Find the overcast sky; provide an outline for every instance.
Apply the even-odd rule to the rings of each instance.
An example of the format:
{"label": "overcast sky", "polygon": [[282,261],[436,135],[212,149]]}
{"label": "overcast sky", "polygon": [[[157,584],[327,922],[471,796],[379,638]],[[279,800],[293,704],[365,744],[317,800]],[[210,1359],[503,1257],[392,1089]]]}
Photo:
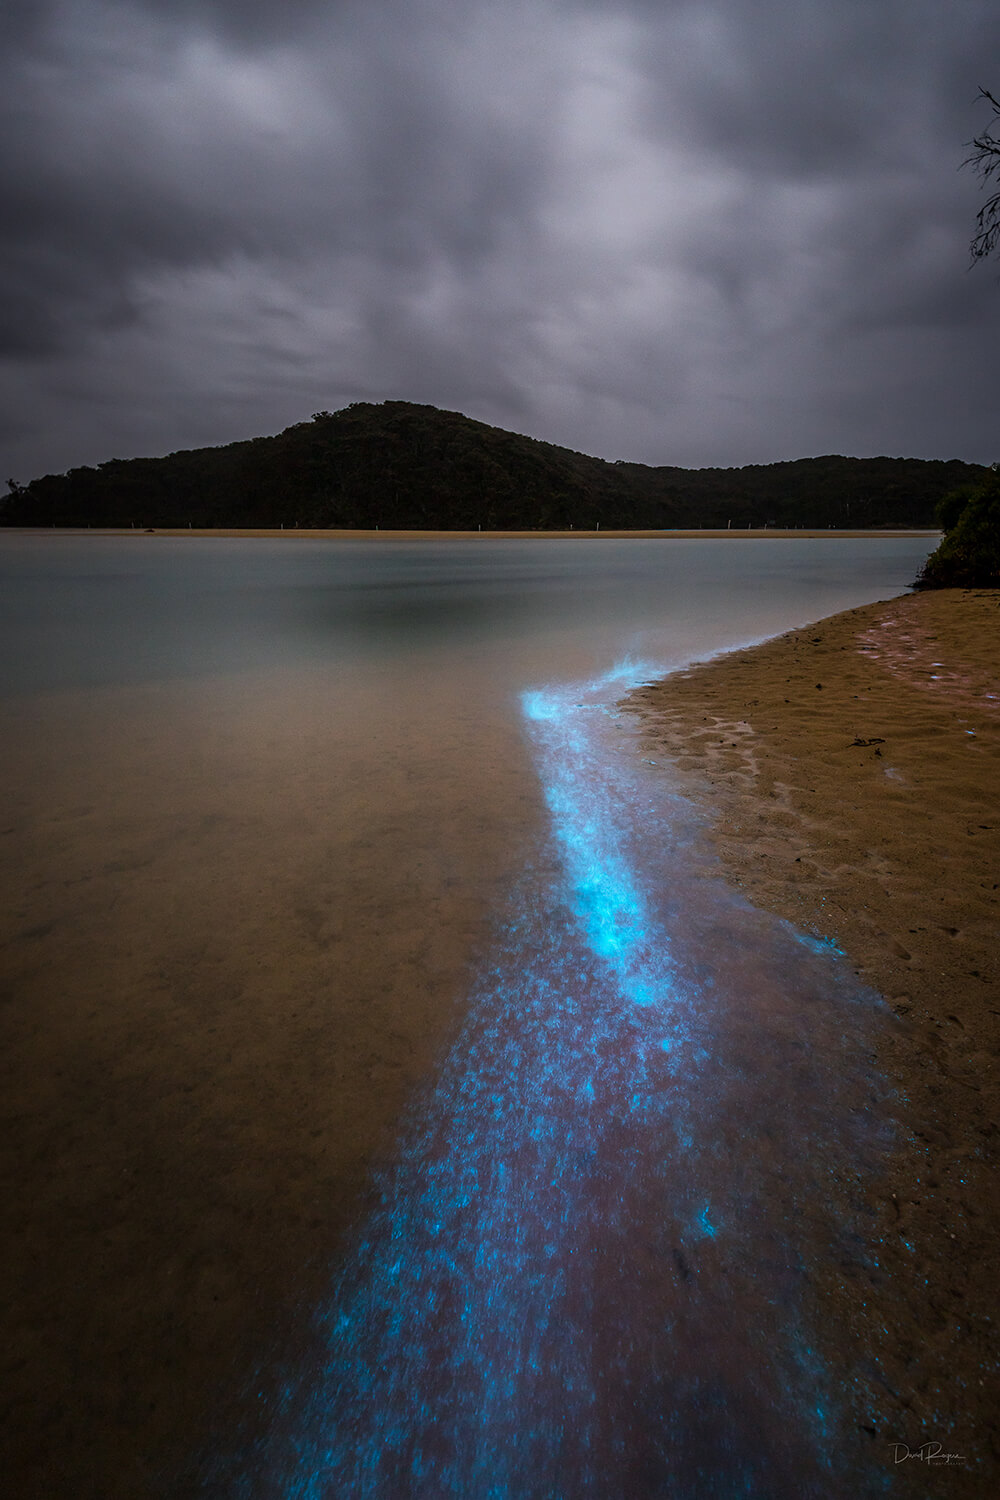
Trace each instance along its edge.
{"label": "overcast sky", "polygon": [[967,265],[981,186],[960,164],[970,138],[991,123],[977,86],[1000,88],[1000,6],[992,0],[239,0],[5,0],[0,15],[3,129],[0,465],[20,481],[73,465],[256,436],[358,399],[424,401],[604,457],[696,466],[763,462],[826,453],[1000,459],[996,387],[1000,264]]}

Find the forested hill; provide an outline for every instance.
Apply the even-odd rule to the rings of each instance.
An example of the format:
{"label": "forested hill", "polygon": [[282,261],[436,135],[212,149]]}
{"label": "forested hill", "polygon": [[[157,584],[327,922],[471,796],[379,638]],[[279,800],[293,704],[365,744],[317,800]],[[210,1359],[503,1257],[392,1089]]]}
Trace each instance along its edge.
{"label": "forested hill", "polygon": [[355,404],[335,413],[323,412],[276,435],[154,459],[115,460],[11,486],[0,516],[4,525],[41,526],[316,528],[516,529],[717,527],[755,525],[837,527],[934,525],[934,505],[947,491],[983,478],[983,468],[961,462],[890,458],[856,459],[833,456],[741,468],[689,470],[596,459],[428,406],[391,401]]}

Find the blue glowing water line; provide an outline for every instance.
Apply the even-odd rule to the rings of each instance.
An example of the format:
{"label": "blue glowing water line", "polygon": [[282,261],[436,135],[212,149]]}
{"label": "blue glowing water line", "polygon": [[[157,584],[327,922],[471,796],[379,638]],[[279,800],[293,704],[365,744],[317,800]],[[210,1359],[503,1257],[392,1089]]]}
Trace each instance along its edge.
{"label": "blue glowing water line", "polygon": [[[660,790],[608,742],[608,698],[658,674],[649,665],[626,663],[592,683],[526,692],[520,701],[550,817],[558,874],[528,872],[514,914],[472,996],[464,1028],[381,1186],[381,1200],[318,1321],[322,1355],[290,1381],[273,1411],[271,1442],[251,1455],[249,1472],[226,1493],[300,1500],[549,1500],[606,1497],[821,1496],[828,1493],[830,1456],[811,1441],[835,1422],[830,1376],[803,1331],[797,1294],[804,1268],[758,1216],[759,1179],[720,1134],[721,1093],[742,1073],[720,1042],[721,982],[679,955],[657,891],[635,861],[636,830],[652,815],[660,842],[671,838]],[[831,956],[805,951],[793,932],[787,943],[810,974],[826,975]],[[802,1148],[822,1156],[826,1116],[804,1118]],[[766,1297],[747,1270],[767,1254],[775,1267]],[[742,1285],[748,1327],[733,1333],[734,1285]],[[631,1468],[635,1448],[643,1450],[644,1479]]]}
{"label": "blue glowing water line", "polygon": [[660,933],[656,961],[651,957],[650,915],[621,845],[620,828],[613,812],[617,779],[609,775],[607,759],[598,755],[587,715],[605,711],[602,700],[613,686],[620,694],[658,674],[651,665],[625,662],[589,685],[560,690],[532,690],[522,694],[522,711],[534,732],[544,793],[571,886],[574,912],[594,952],[612,966],[623,995],[639,1006],[669,999],[670,976],[666,933]]}

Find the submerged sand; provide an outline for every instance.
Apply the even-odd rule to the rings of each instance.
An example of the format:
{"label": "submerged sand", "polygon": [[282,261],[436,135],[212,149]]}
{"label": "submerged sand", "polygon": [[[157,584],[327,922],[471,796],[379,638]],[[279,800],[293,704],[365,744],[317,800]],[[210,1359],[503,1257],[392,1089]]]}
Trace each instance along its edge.
{"label": "submerged sand", "polygon": [[[437,1066],[540,814],[518,726],[493,719],[488,732],[476,700],[478,660],[438,684],[400,669],[321,669],[52,694],[0,703],[5,776],[0,791],[0,1200],[0,1294],[5,1310],[0,1365],[0,1493],[14,1500],[139,1500],[200,1495],[199,1465],[216,1451],[240,1450],[269,1425],[285,1364],[307,1362],[310,1312],[326,1300],[345,1236],[370,1205],[372,1168],[391,1155],[407,1103]],[[449,776],[442,774],[442,725],[447,727]]]}
{"label": "submerged sand", "polygon": [[831,1266],[817,1292],[828,1334],[844,1363],[882,1392],[880,1416],[857,1409],[856,1420],[871,1433],[874,1456],[896,1439],[914,1452],[929,1441],[966,1459],[945,1466],[912,1458],[889,1466],[915,1494],[993,1494],[1000,1465],[996,1328],[1000,1216],[995,1174],[1000,1107],[1000,965],[997,953],[1000,870],[1000,591],[948,591],[903,597],[857,609],[684,671],[631,695],[625,705],[641,716],[646,755],[667,761],[713,820],[713,845],[727,875],[751,900],[842,948],[862,979],[887,999],[897,1020],[878,1040],[878,1060],[894,1091],[898,1144],[885,1179],[852,1184],[852,1197],[868,1216],[878,1263]]}
{"label": "submerged sand", "polygon": [[[284,1359],[297,1361],[309,1308],[321,1305],[350,1227],[365,1212],[371,1166],[392,1153],[402,1113],[444,1052],[495,921],[544,813],[517,726],[497,722],[485,739],[477,698],[482,660],[470,649],[467,672],[437,699],[419,679],[301,673],[47,695],[0,705],[6,759],[0,798],[0,1067],[4,1109],[0,1185],[7,1212],[0,1289],[5,1304],[3,1486],[19,1500],[197,1494],[197,1453],[266,1427]],[[881,1060],[899,1087],[903,1140],[891,1181],[856,1185],[885,1244],[880,1279],[857,1265],[833,1268],[817,1295],[845,1337],[845,1359],[881,1359],[903,1439],[989,1455],[996,1394],[981,1381],[997,1274],[989,1156],[995,1136],[995,903],[996,836],[989,804],[1000,743],[988,685],[996,658],[998,595],[915,598],[866,609],[695,670],[637,697],[656,742],[678,756],[692,791],[721,812],[718,847],[751,896],[834,936],[901,1013]],[[919,1494],[983,1494],[983,1473],[915,1466]],[[442,779],[440,725],[452,726],[454,778]]]}

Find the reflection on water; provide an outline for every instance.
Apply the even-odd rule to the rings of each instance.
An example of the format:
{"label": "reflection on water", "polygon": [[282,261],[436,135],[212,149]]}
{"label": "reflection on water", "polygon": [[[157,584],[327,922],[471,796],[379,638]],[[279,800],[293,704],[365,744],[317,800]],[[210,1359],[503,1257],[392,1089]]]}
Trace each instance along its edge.
{"label": "reflection on water", "polygon": [[[8,740],[9,916],[26,959],[24,1077],[34,1080],[46,1026],[70,1078],[26,1124],[17,1159],[70,1175],[81,1203],[71,1221],[44,1182],[21,1184],[47,1231],[37,1277],[58,1316],[27,1318],[27,1348],[61,1338],[109,1369],[104,1330],[121,1329],[123,1382],[149,1393],[174,1441],[214,1410],[234,1346],[247,1368],[262,1351],[237,1343],[260,1299],[289,1318],[300,1295],[322,1304],[310,1354],[279,1371],[263,1356],[246,1447],[217,1427],[207,1493],[293,1496],[790,1496],[854,1492],[834,1474],[845,1371],[826,1366],[809,1329],[807,1289],[817,1250],[864,1234],[826,1195],[845,1162],[862,1173],[881,1148],[861,1039],[879,1010],[834,963],[690,871],[696,826],[609,711],[629,680],[610,671],[628,652],[651,673],[903,588],[930,548],[919,540],[338,544],[0,537],[3,721]],[[371,1107],[411,1098],[396,1157],[345,1267],[325,1254],[334,1194],[386,1126]],[[104,1431],[71,1383],[44,1396],[40,1429],[79,1493],[122,1494],[130,1449],[94,1460],[85,1483],[80,1431]],[[425,1075],[453,991],[463,1006],[458,1034],[432,1078]],[[138,1450],[154,1445],[149,1414],[128,1426]],[[172,1492],[195,1491],[190,1469]]]}
{"label": "reflection on water", "polygon": [[516,688],[551,677],[557,651],[567,658],[567,675],[604,669],[625,649],[654,650],[655,660],[674,663],[907,587],[930,547],[919,539],[682,541],[379,543],[0,535],[0,624],[6,648],[0,659],[0,695],[302,665],[307,660],[328,665],[464,645],[481,647],[510,663],[503,674]]}

